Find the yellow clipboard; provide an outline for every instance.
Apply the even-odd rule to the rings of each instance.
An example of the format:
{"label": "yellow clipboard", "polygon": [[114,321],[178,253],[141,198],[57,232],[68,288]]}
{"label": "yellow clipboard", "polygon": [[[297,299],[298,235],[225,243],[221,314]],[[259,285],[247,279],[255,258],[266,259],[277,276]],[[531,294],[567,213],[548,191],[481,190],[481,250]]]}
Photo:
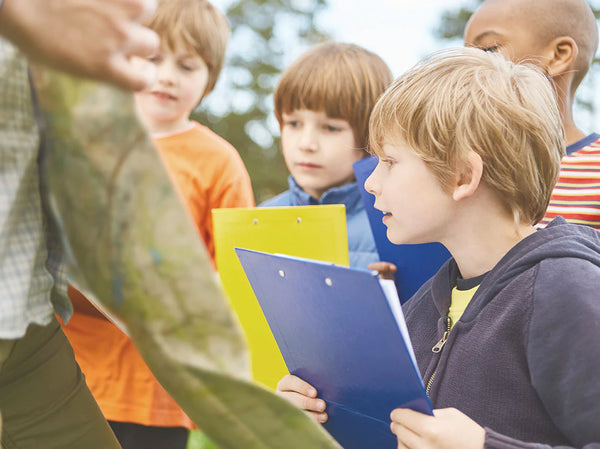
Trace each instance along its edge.
{"label": "yellow clipboard", "polygon": [[270,388],[275,389],[277,383],[288,371],[269,327],[235,252],[236,247],[266,252],[283,254],[319,260],[349,266],[345,209],[344,205],[320,205],[313,206],[213,209],[212,213],[217,267],[225,291],[238,316],[247,338],[251,352],[252,372],[255,380]]}

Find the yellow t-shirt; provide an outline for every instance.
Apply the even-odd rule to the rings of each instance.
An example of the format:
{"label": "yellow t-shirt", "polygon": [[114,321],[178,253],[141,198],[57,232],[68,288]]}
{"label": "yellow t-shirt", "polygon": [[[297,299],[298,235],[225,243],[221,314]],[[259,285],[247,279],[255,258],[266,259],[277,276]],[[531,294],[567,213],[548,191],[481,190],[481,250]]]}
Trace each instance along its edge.
{"label": "yellow t-shirt", "polygon": [[448,315],[451,319],[451,325],[453,326],[461,317],[469,303],[472,298],[479,287],[479,285],[477,285],[471,289],[465,290],[460,290],[455,286],[452,291],[451,298],[451,306],[450,304]]}

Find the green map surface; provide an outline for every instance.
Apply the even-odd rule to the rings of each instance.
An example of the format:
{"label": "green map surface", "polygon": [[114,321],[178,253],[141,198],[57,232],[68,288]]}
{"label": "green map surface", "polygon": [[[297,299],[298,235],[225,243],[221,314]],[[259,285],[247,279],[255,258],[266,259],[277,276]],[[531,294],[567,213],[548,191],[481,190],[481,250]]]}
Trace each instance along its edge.
{"label": "green map surface", "polygon": [[73,283],[125,326],[139,351],[161,384],[190,417],[220,448],[324,449],[340,447],[321,427],[303,412],[249,379],[250,367],[245,338],[213,271],[207,252],[151,141],[135,117],[132,95],[106,85],[78,80],[49,70],[35,68],[33,73],[45,126],[45,149],[43,163],[47,189],[44,193],[62,237]]}

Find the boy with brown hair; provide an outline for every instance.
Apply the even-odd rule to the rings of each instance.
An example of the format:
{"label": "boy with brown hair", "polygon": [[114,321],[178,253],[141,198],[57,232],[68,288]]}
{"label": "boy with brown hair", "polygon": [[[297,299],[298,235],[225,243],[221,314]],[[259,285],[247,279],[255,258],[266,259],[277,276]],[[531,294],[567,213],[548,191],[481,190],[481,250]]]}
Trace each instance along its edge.
{"label": "boy with brown hair", "polygon": [[561,173],[549,204],[547,212],[540,225],[545,226],[558,215],[563,216],[567,221],[600,228],[600,135],[596,133],[586,134],[574,123],[573,106],[576,91],[589,69],[598,48],[598,26],[590,6],[583,0],[486,0],[474,13],[467,24],[464,35],[465,45],[480,48],[486,51],[499,52],[514,62],[531,61],[543,68],[551,78],[566,134],[567,152],[561,163]]}
{"label": "boy with brown hair", "polygon": [[[189,119],[190,114],[204,97],[214,88],[224,61],[225,51],[230,30],[225,16],[206,0],[164,0],[158,3],[157,12],[148,26],[161,37],[161,50],[147,59],[156,66],[157,80],[148,90],[135,94],[135,100],[140,118],[151,134],[173,180],[187,207],[214,261],[214,248],[211,209],[226,207],[253,207],[254,201],[249,176],[237,151],[227,142],[204,126]],[[155,448],[184,449],[193,423],[157,382],[128,337],[110,322],[98,314],[79,292],[70,287],[69,294],[76,308],[76,313],[64,329],[74,348],[76,356],[91,390],[124,449],[147,449]]]}
{"label": "boy with brown hair", "polygon": [[[600,282],[600,233],[588,227],[572,225],[559,218],[538,232],[534,226],[544,216],[564,152],[563,128],[550,82],[540,70],[506,61],[502,57],[467,48],[436,53],[399,78],[375,105],[370,122],[370,147],[380,157],[378,166],[364,185],[376,198],[375,206],[383,211],[389,239],[395,244],[443,243],[453,256],[403,307],[416,359],[436,416],[428,416],[405,408],[391,411],[391,430],[396,434],[399,448],[498,449],[544,447],[599,447],[600,389],[592,373],[600,371],[600,347],[595,343],[600,337],[600,304],[596,290]],[[325,404],[310,385],[295,376],[285,376],[277,390],[294,403],[310,411],[318,421],[326,421]]]}
{"label": "boy with brown hair", "polygon": [[378,98],[392,81],[391,71],[379,56],[357,45],[347,43],[329,42],[314,46],[299,57],[283,73],[274,92],[275,114],[281,128],[281,145],[285,161],[290,173],[288,190],[265,202],[260,206],[299,206],[323,204],[345,204],[346,212],[350,265],[363,268],[378,260],[375,244],[358,187],[354,178],[353,163],[365,157],[368,140],[368,121],[373,106]]}

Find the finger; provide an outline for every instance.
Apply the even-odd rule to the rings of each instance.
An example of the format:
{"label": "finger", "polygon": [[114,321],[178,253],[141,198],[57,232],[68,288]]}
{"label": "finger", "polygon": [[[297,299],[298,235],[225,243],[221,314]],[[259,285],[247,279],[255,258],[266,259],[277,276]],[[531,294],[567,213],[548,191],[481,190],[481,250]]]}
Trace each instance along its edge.
{"label": "finger", "polygon": [[281,379],[277,385],[277,391],[285,392],[286,391],[295,392],[313,398],[317,398],[317,390],[308,383],[300,378],[296,376],[292,375],[286,375]]}
{"label": "finger", "polygon": [[156,66],[146,61],[136,61],[134,62],[123,55],[117,55],[111,61],[109,69],[103,78],[107,81],[128,90],[138,91],[150,88],[153,84],[156,78]]}
{"label": "finger", "polygon": [[284,398],[296,406],[300,408],[308,411],[317,412],[324,412],[326,408],[326,403],[321,399],[311,398],[298,393],[292,392],[278,392],[278,395]]}
{"label": "finger", "polygon": [[421,449],[424,447],[424,443],[420,436],[414,432],[410,429],[397,422],[392,422],[390,426],[392,432],[396,435],[398,442],[398,447],[401,448],[401,447],[409,449]]}
{"label": "finger", "polygon": [[388,271],[389,272],[381,272],[380,271],[379,276],[381,279],[390,280],[395,280],[395,277],[393,273]]}
{"label": "finger", "polygon": [[142,10],[136,19],[139,23],[144,23],[151,20],[156,12],[157,6],[157,0],[143,0]]}
{"label": "finger", "polygon": [[323,413],[307,411],[305,412],[313,419],[322,424],[326,422],[328,420],[328,416],[327,413]]}
{"label": "finger", "polygon": [[442,418],[453,415],[457,412],[459,412],[454,408],[446,408],[442,409],[437,409],[433,410],[434,416],[437,418]]}
{"label": "finger", "polygon": [[392,411],[390,415],[392,422],[400,425],[406,428],[419,435],[423,433],[422,429],[423,429],[427,422],[428,418],[435,419],[427,415],[414,411],[410,409],[399,408]]}
{"label": "finger", "polygon": [[127,34],[124,42],[121,48],[122,53],[127,56],[138,56],[144,58],[151,56],[157,53],[160,47],[160,39],[157,33],[141,25],[135,24],[129,24],[127,28]]}
{"label": "finger", "polygon": [[113,0],[109,1],[105,0],[105,8],[110,8],[111,9],[122,17],[138,22],[144,22],[150,20],[155,14],[157,6],[157,0]]}
{"label": "finger", "polygon": [[370,270],[381,271],[385,269],[386,269],[387,263],[385,262],[371,262],[366,268]]}

